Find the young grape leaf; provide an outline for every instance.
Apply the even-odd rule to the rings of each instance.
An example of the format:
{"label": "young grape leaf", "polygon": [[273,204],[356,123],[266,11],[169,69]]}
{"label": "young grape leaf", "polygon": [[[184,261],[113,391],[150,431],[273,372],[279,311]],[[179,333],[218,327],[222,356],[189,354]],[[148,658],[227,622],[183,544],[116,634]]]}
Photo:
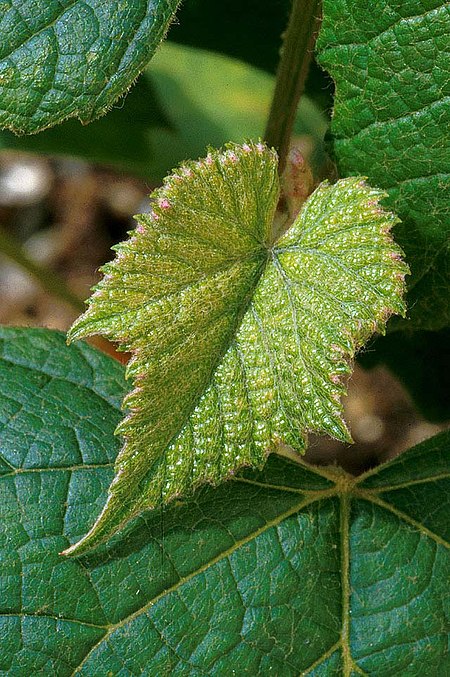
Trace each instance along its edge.
{"label": "young grape leaf", "polygon": [[225,152],[211,151],[206,159],[179,168],[154,195],[152,214],[138,216],[139,226],[130,240],[117,246],[117,259],[103,268],[104,275],[86,311],[68,333],[70,341],[100,332],[134,354],[126,372],[134,381],[134,389],[123,402],[129,413],[118,429],[125,439],[106,507],[88,536],[69,552],[80,552],[107,538],[135,514],[186,493],[202,482],[219,483],[244,465],[260,467],[280,440],[302,452],[308,429],[349,440],[339,397],[346,391],[341,379],[350,372],[349,360],[373,331],[381,330],[391,312],[404,313],[402,297],[406,267],[388,231],[397,219],[377,206],[380,193],[354,177],[331,186],[324,182],[305,204],[290,230],[276,244],[272,240],[273,219],[279,196],[276,154],[261,144],[230,145]]}
{"label": "young grape leaf", "polygon": [[72,117],[77,117],[85,124],[105,113],[130,86],[149,60],[164,36],[180,0],[109,0],[105,3],[101,0],[66,0],[62,2],[39,0],[18,4],[12,0],[7,0],[0,5],[0,126],[22,133],[34,133]]}
{"label": "young grape leaf", "polygon": [[365,174],[370,182],[384,189],[390,194],[385,204],[399,215],[402,222],[396,229],[396,236],[411,266],[408,301],[410,315],[407,328],[437,330],[450,326],[450,223],[448,206],[450,197],[450,137],[448,133],[450,121],[450,86],[448,48],[448,37],[450,33],[450,14],[447,0],[383,0],[376,5],[376,11],[369,12],[366,0],[323,0],[324,17],[318,45],[320,63],[329,71],[337,84],[332,124],[333,150],[342,176]]}
{"label": "young grape leaf", "polygon": [[144,514],[131,525],[126,534],[82,559],[61,558],[57,552],[84,534],[94,512],[106,498],[118,444],[112,432],[120,417],[119,404],[126,388],[121,365],[82,343],[66,347],[62,333],[45,330],[4,328],[0,330],[0,640],[0,672],[15,677],[26,675],[214,675],[247,674],[296,677],[300,674],[331,676],[356,674],[424,676],[437,677],[448,674],[449,528],[450,433],[443,433],[357,479],[336,470],[313,468],[272,455],[262,473],[249,471],[216,489],[202,487],[193,501]]}

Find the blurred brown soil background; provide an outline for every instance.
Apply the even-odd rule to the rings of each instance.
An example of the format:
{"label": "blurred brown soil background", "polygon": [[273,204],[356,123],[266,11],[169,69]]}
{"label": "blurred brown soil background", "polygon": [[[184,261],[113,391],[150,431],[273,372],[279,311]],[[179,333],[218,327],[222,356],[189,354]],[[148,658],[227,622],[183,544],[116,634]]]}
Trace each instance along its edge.
{"label": "blurred brown soil background", "polygon": [[[122,176],[114,172],[69,159],[49,160],[27,155],[3,154],[0,160],[0,223],[2,230],[18,241],[29,258],[57,273],[76,296],[82,301],[90,295],[90,289],[99,279],[98,267],[112,258],[111,246],[124,238],[135,225],[131,215],[148,209],[148,195],[154,187],[141,180]],[[411,446],[450,426],[431,424],[420,417],[405,390],[386,368],[380,366],[368,371],[357,365],[348,383],[348,396],[345,400],[346,416],[356,444],[344,445],[328,438],[311,435],[306,460],[321,464],[335,463],[356,474],[385,461]],[[43,290],[40,284],[14,262],[0,254],[0,323],[5,325],[47,327],[66,331],[78,314],[75,308]],[[124,356],[116,353],[113,346],[100,339],[95,344],[123,362]]]}

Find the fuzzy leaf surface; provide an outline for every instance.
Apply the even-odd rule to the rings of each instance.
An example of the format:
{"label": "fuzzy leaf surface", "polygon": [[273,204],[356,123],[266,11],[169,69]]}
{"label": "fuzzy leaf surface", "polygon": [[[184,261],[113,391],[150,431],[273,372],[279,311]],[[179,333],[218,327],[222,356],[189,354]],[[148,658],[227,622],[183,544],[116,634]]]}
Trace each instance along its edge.
{"label": "fuzzy leaf surface", "polygon": [[449,553],[450,433],[441,434],[358,479],[271,456],[263,472],[249,472],[217,488],[202,487],[189,502],[144,514],[130,525],[125,536],[81,559],[62,558],[58,552],[86,532],[95,511],[105,502],[119,445],[112,432],[120,416],[120,401],[127,388],[121,365],[82,343],[67,347],[62,334],[50,330],[0,329],[0,628],[0,672],[12,677],[127,674],[227,676],[236,673],[292,677],[303,674],[326,677],[357,674],[421,676],[439,677],[448,673]]}
{"label": "fuzzy leaf surface", "polygon": [[88,0],[31,0],[20,4],[12,0],[5,0],[0,6],[0,126],[22,133],[34,133],[72,117],[78,117],[83,123],[87,123],[105,113],[130,86],[148,62],[164,36],[180,0]]}
{"label": "fuzzy leaf surface", "polygon": [[370,182],[385,189],[390,194],[385,204],[400,216],[402,223],[396,227],[396,236],[411,267],[408,302],[410,320],[408,326],[416,329],[437,330],[450,326],[450,138],[448,132],[450,121],[450,63],[449,56],[450,12],[448,3],[441,0],[383,0],[376,4],[376,11],[368,12],[366,0],[323,0],[324,19],[318,43],[320,63],[329,71],[336,83],[335,107],[332,124],[333,149],[342,176],[365,174]]}
{"label": "fuzzy leaf surface", "polygon": [[397,219],[377,206],[380,194],[354,177],[331,186],[324,182],[306,203],[289,232],[273,243],[273,218],[279,195],[276,154],[261,144],[230,145],[226,152],[212,151],[205,160],[186,165],[167,178],[164,187],[154,194],[152,213],[138,217],[139,226],[130,240],[117,246],[117,258],[102,269],[105,275],[90,301],[89,308],[69,332],[70,341],[100,332],[134,354],[127,369],[135,387],[123,403],[129,413],[117,430],[125,436],[108,502],[96,525],[79,548],[87,548],[108,537],[135,514],[185,494],[202,482],[217,484],[245,465],[260,467],[281,440],[302,452],[309,429],[349,440],[339,397],[346,391],[341,378],[349,373],[349,362],[357,348],[395,312],[404,312],[402,297],[406,268],[388,231]]}

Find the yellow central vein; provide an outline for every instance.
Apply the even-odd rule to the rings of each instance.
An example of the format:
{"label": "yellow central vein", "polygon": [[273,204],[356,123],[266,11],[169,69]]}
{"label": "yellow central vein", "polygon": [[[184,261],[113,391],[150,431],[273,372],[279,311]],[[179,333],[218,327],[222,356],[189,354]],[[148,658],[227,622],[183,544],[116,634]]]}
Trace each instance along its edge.
{"label": "yellow central vein", "polygon": [[6,473],[0,474],[0,480],[4,479],[4,478],[22,474],[36,473],[61,472],[71,472],[81,470],[81,471],[88,470],[96,470],[104,468],[114,468],[114,462],[105,462],[107,463],[89,464],[79,464],[68,466],[62,466],[30,468],[13,468],[12,471],[7,471]]}
{"label": "yellow central vein", "polygon": [[74,624],[83,626],[90,627],[104,631],[108,631],[108,625],[104,625],[78,619],[55,615],[47,613],[36,613],[21,611],[15,612],[0,612],[0,618],[29,618],[50,619],[57,622]]}
{"label": "yellow central vein", "polygon": [[350,583],[349,579],[350,561],[349,534],[349,517],[350,505],[348,493],[340,495],[340,532],[341,554],[341,571],[342,593],[342,624],[341,637],[343,660],[343,671],[344,677],[350,677],[353,667],[353,663],[350,651],[350,626],[349,622],[350,600]]}
{"label": "yellow central vein", "polygon": [[248,478],[235,477],[232,482],[237,482],[259,487],[266,489],[272,489],[284,492],[299,494],[304,496],[313,493],[299,489],[282,485],[277,485],[263,482],[259,482],[255,480],[247,479]]}

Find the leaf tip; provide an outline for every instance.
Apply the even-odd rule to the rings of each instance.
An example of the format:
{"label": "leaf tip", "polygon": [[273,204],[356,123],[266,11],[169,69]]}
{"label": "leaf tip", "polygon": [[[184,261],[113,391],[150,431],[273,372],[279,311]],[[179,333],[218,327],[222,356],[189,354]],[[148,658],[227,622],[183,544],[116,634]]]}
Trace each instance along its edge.
{"label": "leaf tip", "polygon": [[82,326],[86,315],[87,311],[77,318],[67,332],[66,337],[66,341],[67,345],[71,345],[74,342],[84,337]]}

